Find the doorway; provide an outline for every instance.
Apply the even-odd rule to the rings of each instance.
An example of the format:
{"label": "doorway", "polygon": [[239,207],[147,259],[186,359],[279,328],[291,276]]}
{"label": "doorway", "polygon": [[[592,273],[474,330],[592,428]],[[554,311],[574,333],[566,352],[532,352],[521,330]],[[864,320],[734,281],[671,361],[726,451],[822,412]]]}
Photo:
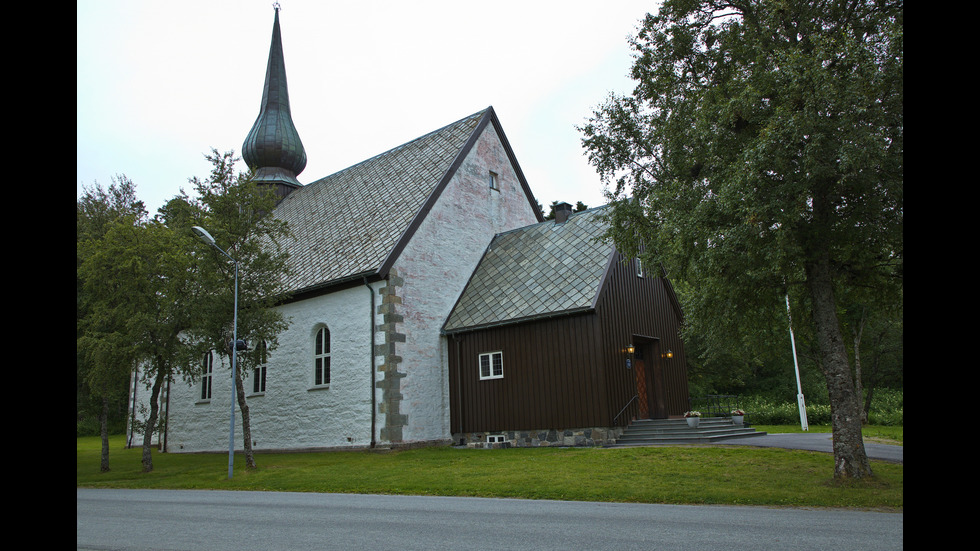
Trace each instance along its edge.
{"label": "doorway", "polygon": [[634,367],[636,382],[636,391],[638,398],[638,417],[642,419],[662,419],[667,418],[666,395],[663,377],[663,367],[659,351],[659,340],[651,339],[643,341],[635,337],[634,350],[635,348]]}

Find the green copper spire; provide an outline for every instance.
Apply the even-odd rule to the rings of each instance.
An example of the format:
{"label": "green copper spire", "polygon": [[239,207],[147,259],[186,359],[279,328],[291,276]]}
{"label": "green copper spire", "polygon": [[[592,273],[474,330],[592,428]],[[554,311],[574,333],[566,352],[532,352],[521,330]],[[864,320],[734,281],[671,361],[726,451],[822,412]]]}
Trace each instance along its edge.
{"label": "green copper spire", "polygon": [[295,177],[305,168],[307,160],[305,150],[291,118],[278,14],[278,4],[275,9],[275,18],[261,105],[260,112],[243,145],[242,156],[248,166],[254,170],[256,182],[275,186],[277,193],[283,197],[301,185]]}

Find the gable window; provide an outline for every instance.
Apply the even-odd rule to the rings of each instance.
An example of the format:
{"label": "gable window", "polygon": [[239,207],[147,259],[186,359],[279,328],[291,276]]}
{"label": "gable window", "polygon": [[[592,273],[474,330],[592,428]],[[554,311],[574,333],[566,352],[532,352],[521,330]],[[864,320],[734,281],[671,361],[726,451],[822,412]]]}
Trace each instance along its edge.
{"label": "gable window", "polygon": [[213,351],[208,351],[205,355],[202,362],[202,371],[203,371],[201,383],[201,400],[209,400],[211,397],[212,389],[213,367]]}
{"label": "gable window", "polygon": [[494,172],[490,171],[489,174],[489,183],[490,189],[499,190],[499,182],[498,175]]}
{"label": "gable window", "polygon": [[479,355],[480,380],[495,379],[503,378],[502,357],[502,352],[498,351],[497,352],[485,353]]}
{"label": "gable window", "polygon": [[330,383],[330,334],[329,329],[325,327],[321,327],[316,334],[314,346],[314,384],[318,386],[322,385],[326,385]]}
{"label": "gable window", "polygon": [[266,389],[267,355],[268,354],[266,341],[260,341],[257,346],[256,355],[256,366],[253,371],[253,393],[264,393]]}

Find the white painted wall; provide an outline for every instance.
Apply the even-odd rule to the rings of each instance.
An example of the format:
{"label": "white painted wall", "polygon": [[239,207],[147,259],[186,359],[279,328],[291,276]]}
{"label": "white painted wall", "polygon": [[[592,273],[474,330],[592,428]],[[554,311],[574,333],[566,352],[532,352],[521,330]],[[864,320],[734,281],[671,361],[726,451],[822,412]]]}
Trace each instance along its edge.
{"label": "white painted wall", "polygon": [[[254,449],[291,449],[335,447],[365,447],[371,443],[371,371],[372,353],[370,349],[371,293],[379,304],[376,282],[370,291],[363,285],[279,307],[289,322],[289,328],[280,335],[278,348],[270,353],[265,393],[253,395],[251,373],[245,383]],[[215,366],[211,401],[201,402],[199,386],[178,384],[171,387],[168,447],[170,452],[227,451],[231,393],[231,373],[227,359],[222,366]],[[331,334],[331,383],[327,386],[315,388],[313,374],[313,343],[316,331],[324,323]],[[236,408],[235,449],[242,449],[240,411]]]}
{"label": "white painted wall", "polygon": [[[404,284],[399,292],[404,323],[397,329],[406,335],[406,342],[397,344],[398,354],[403,360],[398,369],[407,375],[401,382],[402,403],[399,410],[408,417],[403,437],[405,442],[447,440],[451,439],[448,373],[448,345],[440,330],[494,234],[536,223],[537,219],[493,126],[488,126],[394,265]],[[489,171],[498,174],[499,191],[489,188]]]}

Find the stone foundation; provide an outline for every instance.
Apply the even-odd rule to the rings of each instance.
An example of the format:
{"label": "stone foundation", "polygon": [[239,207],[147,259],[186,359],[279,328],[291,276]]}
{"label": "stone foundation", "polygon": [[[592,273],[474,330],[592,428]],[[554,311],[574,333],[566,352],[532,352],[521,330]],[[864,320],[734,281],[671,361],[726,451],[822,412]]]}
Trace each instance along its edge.
{"label": "stone foundation", "polygon": [[[614,444],[617,438],[622,435],[624,428],[620,427],[598,427],[592,428],[537,430],[515,431],[491,431],[453,434],[453,441],[455,445],[464,445],[471,448],[546,447],[594,447]],[[494,435],[503,435],[503,442],[489,443],[487,437]]]}

